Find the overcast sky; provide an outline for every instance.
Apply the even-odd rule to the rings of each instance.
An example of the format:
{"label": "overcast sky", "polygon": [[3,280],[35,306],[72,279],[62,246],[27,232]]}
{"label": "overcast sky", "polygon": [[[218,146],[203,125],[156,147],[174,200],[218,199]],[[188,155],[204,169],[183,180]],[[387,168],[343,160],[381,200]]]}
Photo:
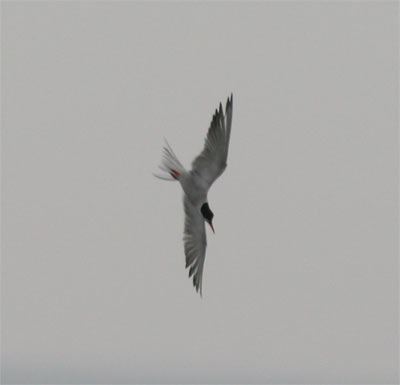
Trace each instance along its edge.
{"label": "overcast sky", "polygon": [[[398,43],[398,2],[183,3],[90,2],[2,3],[2,383],[109,383],[395,383],[398,379],[398,212],[397,205]],[[209,233],[203,283],[203,300],[196,294],[184,268],[182,195],[179,184],[162,182],[152,176],[159,163],[164,135],[186,167],[200,151],[213,111],[232,91],[234,95],[233,123],[228,168],[209,193],[216,234]]]}

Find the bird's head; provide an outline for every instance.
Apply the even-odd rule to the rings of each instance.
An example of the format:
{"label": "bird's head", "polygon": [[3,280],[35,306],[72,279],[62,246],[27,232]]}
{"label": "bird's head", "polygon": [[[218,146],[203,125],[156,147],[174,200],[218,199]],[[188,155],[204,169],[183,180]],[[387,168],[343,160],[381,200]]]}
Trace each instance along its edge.
{"label": "bird's head", "polygon": [[201,206],[201,212],[205,220],[210,226],[213,232],[215,233],[214,228],[212,222],[214,215],[212,211],[211,211],[207,202]]}

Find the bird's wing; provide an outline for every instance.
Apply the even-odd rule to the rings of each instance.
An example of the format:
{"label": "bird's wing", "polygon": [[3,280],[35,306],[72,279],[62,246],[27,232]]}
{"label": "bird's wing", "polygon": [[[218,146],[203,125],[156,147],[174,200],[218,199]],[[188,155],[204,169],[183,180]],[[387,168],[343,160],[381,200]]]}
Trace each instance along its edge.
{"label": "bird's wing", "polygon": [[232,119],[233,95],[227,100],[225,111],[225,117],[223,111],[221,103],[219,109],[215,111],[214,115],[205,140],[205,144],[202,152],[193,160],[191,172],[201,177],[209,188],[222,173],[226,169],[231,129]]}
{"label": "bird's wing", "polygon": [[200,291],[200,296],[202,293],[202,279],[204,262],[205,258],[207,241],[206,239],[205,222],[203,217],[198,209],[192,205],[188,198],[184,194],[184,208],[185,214],[184,237],[184,247],[186,259],[186,268],[189,268],[189,277],[193,276],[193,284],[197,291]]}

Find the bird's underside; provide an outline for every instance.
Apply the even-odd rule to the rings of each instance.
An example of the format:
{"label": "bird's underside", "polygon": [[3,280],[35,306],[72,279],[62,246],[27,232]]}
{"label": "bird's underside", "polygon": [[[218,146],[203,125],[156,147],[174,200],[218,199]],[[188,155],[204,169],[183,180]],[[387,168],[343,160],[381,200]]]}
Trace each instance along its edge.
{"label": "bird's underside", "polygon": [[[193,284],[196,290],[202,295],[202,282],[207,240],[205,226],[206,220],[212,226],[211,222],[213,214],[209,209],[207,201],[207,192],[216,179],[221,175],[226,168],[232,121],[232,95],[227,101],[224,114],[221,104],[214,114],[206,137],[203,150],[194,160],[190,171],[186,171],[167,142],[163,150],[163,160],[160,168],[165,174],[156,176],[165,180],[175,180],[179,181],[184,191],[183,203],[185,215],[184,232],[183,236],[186,266],[189,270],[189,277],[193,277]],[[206,204],[211,216],[211,220],[207,215],[207,210],[200,209]]]}

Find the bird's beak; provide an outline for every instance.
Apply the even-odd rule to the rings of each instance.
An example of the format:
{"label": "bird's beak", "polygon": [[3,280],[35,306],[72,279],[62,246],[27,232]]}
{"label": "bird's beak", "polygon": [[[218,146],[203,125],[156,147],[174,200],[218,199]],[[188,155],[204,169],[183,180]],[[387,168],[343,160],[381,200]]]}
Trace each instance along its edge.
{"label": "bird's beak", "polygon": [[212,222],[209,222],[209,224],[214,234],[215,234],[215,232]]}

